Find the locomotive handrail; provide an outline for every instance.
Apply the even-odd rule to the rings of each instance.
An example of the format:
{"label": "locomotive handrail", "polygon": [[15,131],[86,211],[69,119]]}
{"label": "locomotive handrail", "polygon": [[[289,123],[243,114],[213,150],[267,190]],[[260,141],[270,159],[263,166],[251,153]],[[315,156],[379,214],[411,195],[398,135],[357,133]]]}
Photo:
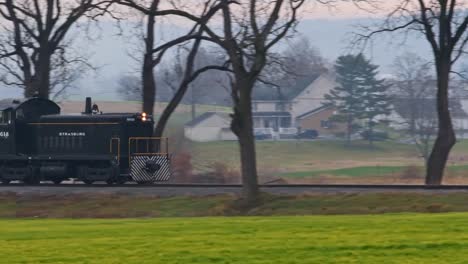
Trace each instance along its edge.
{"label": "locomotive handrail", "polygon": [[[160,155],[169,155],[169,148],[168,144],[169,142],[169,138],[165,137],[130,137],[128,141],[129,163],[131,162],[131,156]],[[159,151],[159,150],[155,152],[150,151],[150,143],[148,143],[152,141],[159,141],[159,149],[161,149],[161,142],[164,142],[165,146],[164,145],[165,151],[166,152]],[[141,140],[145,140],[146,142],[146,151],[142,152],[138,152],[138,141],[140,141]],[[135,152],[132,152],[132,142],[135,142],[135,146],[136,146]]]}
{"label": "locomotive handrail", "polygon": [[120,138],[111,138],[110,141],[110,153],[113,154],[113,143],[115,139],[117,142],[117,163],[119,166],[120,162]]}

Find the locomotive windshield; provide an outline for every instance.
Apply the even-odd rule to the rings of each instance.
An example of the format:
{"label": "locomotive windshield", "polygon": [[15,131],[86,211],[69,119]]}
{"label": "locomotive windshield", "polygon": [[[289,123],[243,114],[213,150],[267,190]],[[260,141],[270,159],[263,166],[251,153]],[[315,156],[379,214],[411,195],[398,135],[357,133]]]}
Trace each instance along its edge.
{"label": "locomotive windshield", "polygon": [[7,110],[5,111],[1,111],[0,114],[0,124],[10,124],[11,122],[11,111]]}

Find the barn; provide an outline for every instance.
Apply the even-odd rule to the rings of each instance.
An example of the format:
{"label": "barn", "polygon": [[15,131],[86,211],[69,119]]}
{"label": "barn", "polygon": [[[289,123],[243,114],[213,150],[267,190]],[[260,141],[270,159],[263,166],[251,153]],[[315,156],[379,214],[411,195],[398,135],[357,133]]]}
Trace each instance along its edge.
{"label": "barn", "polygon": [[228,113],[216,112],[206,112],[197,117],[191,121],[185,124],[184,131],[185,137],[193,141],[202,142],[214,141],[221,140],[235,140],[236,138],[230,130],[230,118]]}

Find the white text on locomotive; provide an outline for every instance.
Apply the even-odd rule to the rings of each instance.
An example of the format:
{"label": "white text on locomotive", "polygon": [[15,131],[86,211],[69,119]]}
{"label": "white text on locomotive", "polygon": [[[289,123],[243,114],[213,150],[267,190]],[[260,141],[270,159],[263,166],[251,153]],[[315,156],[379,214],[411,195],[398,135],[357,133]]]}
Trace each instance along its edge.
{"label": "white text on locomotive", "polygon": [[9,138],[9,132],[7,131],[1,131],[0,134],[0,138],[6,138],[4,139]]}
{"label": "white text on locomotive", "polygon": [[59,136],[67,136],[78,137],[82,137],[86,136],[86,133],[84,132],[59,132]]}

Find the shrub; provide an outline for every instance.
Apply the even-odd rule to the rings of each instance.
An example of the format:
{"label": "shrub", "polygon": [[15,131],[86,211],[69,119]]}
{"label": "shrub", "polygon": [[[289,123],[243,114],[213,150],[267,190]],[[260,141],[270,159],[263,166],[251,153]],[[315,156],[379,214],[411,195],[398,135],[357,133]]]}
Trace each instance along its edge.
{"label": "shrub", "polygon": [[379,141],[383,141],[388,139],[389,137],[387,132],[379,131],[372,131],[366,130],[362,132],[361,133],[361,137],[366,140]]}
{"label": "shrub", "polygon": [[423,176],[423,168],[421,167],[416,166],[412,165],[405,168],[401,173],[401,178],[410,180],[416,179],[420,180]]}
{"label": "shrub", "polygon": [[228,167],[225,163],[219,162],[213,162],[209,167],[209,172],[202,174],[197,175],[194,178],[195,181],[205,183],[214,183],[229,184],[240,183],[240,176],[239,172],[233,169]]}
{"label": "shrub", "polygon": [[192,158],[190,153],[185,152],[181,152],[173,156],[172,161],[173,177],[173,181],[187,183],[192,182],[193,171],[193,167],[191,162]]}

